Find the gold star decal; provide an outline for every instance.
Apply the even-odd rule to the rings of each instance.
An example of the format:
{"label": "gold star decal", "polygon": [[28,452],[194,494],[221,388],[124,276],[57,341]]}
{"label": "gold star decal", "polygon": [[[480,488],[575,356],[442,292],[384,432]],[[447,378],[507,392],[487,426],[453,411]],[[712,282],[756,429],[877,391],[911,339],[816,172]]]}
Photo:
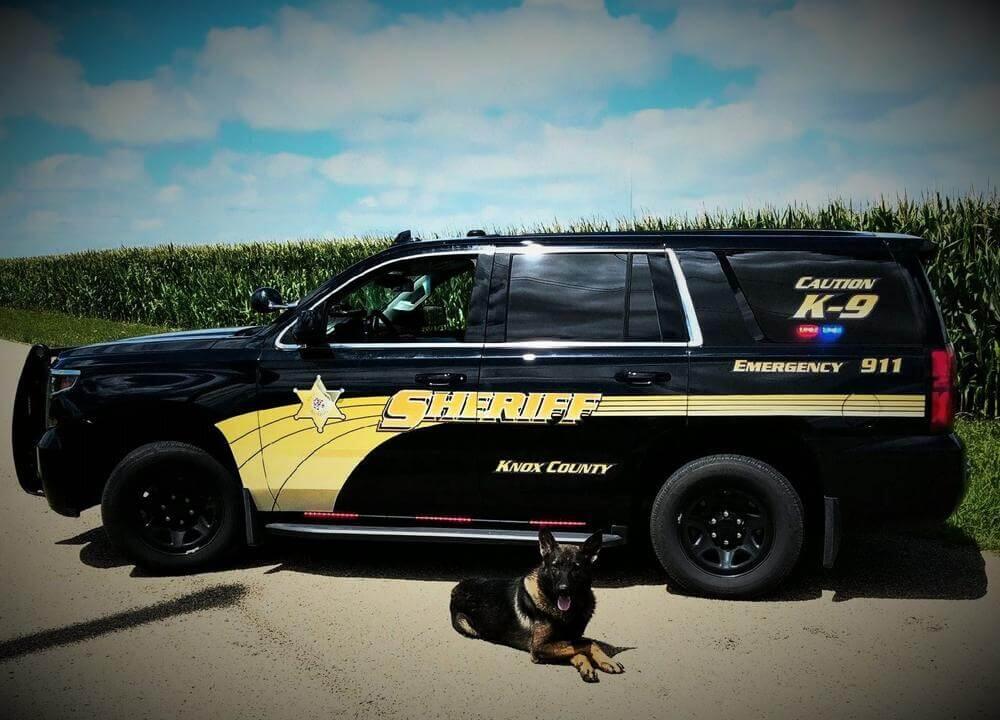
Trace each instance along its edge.
{"label": "gold star decal", "polygon": [[295,420],[308,419],[313,421],[318,432],[322,432],[327,422],[345,420],[346,418],[342,411],[336,406],[336,402],[343,393],[343,389],[328,391],[321,378],[318,374],[312,388],[308,391],[293,389],[302,404],[294,416]]}

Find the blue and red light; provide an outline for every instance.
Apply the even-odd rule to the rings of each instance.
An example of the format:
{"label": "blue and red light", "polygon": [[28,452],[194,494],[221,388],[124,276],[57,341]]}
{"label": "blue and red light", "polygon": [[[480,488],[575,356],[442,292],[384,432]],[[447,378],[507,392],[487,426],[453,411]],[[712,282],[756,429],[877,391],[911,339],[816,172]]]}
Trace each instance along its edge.
{"label": "blue and red light", "polygon": [[844,326],[839,324],[826,324],[822,325],[812,324],[799,324],[795,330],[796,337],[800,340],[811,340],[832,341],[838,340],[844,333]]}

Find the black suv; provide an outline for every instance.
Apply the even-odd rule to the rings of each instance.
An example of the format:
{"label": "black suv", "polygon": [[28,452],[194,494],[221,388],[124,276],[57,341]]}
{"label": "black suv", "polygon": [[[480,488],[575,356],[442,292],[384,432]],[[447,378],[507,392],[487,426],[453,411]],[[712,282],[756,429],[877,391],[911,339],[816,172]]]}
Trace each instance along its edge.
{"label": "black suv", "polygon": [[798,561],[807,529],[815,529],[828,567],[836,557],[841,516],[939,520],[952,512],[964,492],[963,446],[952,432],[954,357],[920,261],[934,249],[917,237],[863,233],[793,231],[491,236],[476,231],[461,239],[422,241],[403,233],[391,247],[341,273],[300,302],[284,306],[277,291],[262,288],[252,296],[255,309],[282,311],[269,326],[164,334],[73,349],[32,348],[23,372],[15,405],[13,452],[21,485],[67,516],[100,502],[105,526],[116,545],[137,563],[163,571],[184,571],[215,563],[242,544],[256,545],[265,534],[533,543],[539,528],[551,528],[561,542],[575,542],[600,529],[608,546],[648,537],[671,579],[690,591],[721,596],[749,596],[773,588]]}

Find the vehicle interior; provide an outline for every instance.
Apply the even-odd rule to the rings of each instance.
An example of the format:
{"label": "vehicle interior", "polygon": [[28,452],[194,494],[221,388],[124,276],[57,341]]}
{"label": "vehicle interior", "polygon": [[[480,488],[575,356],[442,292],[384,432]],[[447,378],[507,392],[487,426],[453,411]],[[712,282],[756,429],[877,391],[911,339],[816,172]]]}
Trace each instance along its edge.
{"label": "vehicle interior", "polygon": [[439,257],[419,259],[397,263],[362,279],[359,285],[347,288],[330,299],[327,309],[327,335],[329,342],[462,342],[465,337],[469,299],[474,281],[475,259],[471,257]]}

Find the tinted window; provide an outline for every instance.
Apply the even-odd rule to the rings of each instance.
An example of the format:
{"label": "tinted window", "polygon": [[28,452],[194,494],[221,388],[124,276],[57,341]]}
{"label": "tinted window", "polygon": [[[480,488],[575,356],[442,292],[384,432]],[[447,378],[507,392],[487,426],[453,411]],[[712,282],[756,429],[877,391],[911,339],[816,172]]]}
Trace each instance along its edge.
{"label": "tinted window", "polygon": [[508,341],[537,340],[570,340],[619,341],[623,339],[627,254],[568,253],[564,254],[519,254],[512,258],[509,288],[506,337]]}
{"label": "tinted window", "polygon": [[852,257],[814,252],[757,251],[729,254],[728,261],[756,321],[766,339],[776,342],[805,342],[823,339],[840,344],[921,344],[924,332],[923,323],[914,306],[912,290],[895,261],[886,253],[882,256]]}
{"label": "tinted window", "polygon": [[638,342],[683,341],[688,338],[677,286],[668,260],[663,254],[557,253],[533,255],[513,255],[511,266],[507,318],[507,341],[543,340],[616,341],[626,340]]}
{"label": "tinted window", "polygon": [[[651,254],[647,256],[655,291],[655,299],[662,340],[671,342],[688,341],[688,334],[684,313],[676,280],[668,258],[662,254]],[[633,282],[634,282],[636,267],[633,271]]]}
{"label": "tinted window", "polygon": [[626,334],[627,339],[639,341],[661,341],[661,334],[648,258],[645,254],[632,255],[631,278],[629,285],[629,301]]}

